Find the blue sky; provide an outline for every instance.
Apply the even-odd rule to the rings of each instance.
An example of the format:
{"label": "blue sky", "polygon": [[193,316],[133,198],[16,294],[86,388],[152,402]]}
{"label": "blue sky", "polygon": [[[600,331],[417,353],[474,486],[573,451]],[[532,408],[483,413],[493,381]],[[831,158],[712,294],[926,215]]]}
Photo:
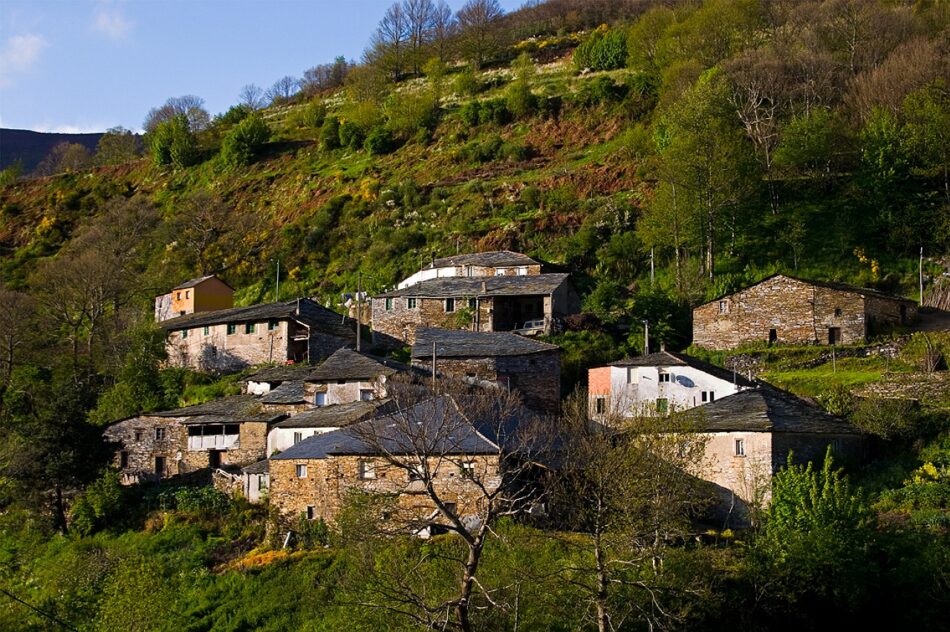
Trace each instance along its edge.
{"label": "blue sky", "polygon": [[[138,131],[150,107],[161,105],[168,97],[193,94],[204,98],[212,116],[237,102],[241,87],[252,82],[265,89],[284,75],[301,76],[306,69],[340,55],[358,60],[376,24],[393,0],[1,0],[0,5],[0,127],[65,132],[101,131],[118,125]],[[499,0],[506,12],[521,6],[524,0]],[[465,0],[446,0],[456,10]]]}

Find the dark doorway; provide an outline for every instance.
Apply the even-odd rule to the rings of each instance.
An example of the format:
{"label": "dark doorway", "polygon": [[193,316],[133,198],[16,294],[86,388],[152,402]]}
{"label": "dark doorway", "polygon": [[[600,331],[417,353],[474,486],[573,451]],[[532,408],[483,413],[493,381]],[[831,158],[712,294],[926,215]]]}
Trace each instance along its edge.
{"label": "dark doorway", "polygon": [[907,310],[906,305],[902,304],[899,307],[900,317],[900,321],[901,325],[906,324],[907,318]]}
{"label": "dark doorway", "polygon": [[828,344],[832,345],[841,344],[841,329],[838,327],[830,327],[828,330]]}
{"label": "dark doorway", "polygon": [[219,468],[221,465],[221,451],[217,450],[209,450],[209,467],[213,469]]}
{"label": "dark doorway", "polygon": [[161,456],[155,456],[155,474],[159,477],[163,477],[165,473],[166,462],[165,457]]}
{"label": "dark doorway", "polygon": [[768,340],[769,344],[773,344],[773,343],[777,342],[777,330],[775,329],[770,329],[769,332],[769,336]]}

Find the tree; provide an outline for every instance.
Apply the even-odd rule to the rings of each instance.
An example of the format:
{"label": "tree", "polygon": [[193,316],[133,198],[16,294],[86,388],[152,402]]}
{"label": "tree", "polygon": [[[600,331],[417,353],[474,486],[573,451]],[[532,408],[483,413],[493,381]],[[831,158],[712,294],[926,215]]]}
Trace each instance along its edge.
{"label": "tree", "polygon": [[650,630],[677,622],[679,612],[673,607],[676,593],[698,594],[704,586],[693,577],[683,582],[663,565],[671,546],[690,532],[691,519],[707,504],[701,487],[691,475],[701,464],[707,440],[701,433],[700,416],[690,414],[628,419],[610,418],[602,425],[589,420],[587,395],[579,391],[566,401],[559,424],[564,442],[560,461],[563,465],[552,506],[554,515],[569,529],[583,533],[584,538],[562,537],[566,545],[579,550],[578,562],[563,566],[560,577],[578,588],[594,614],[594,622],[600,632],[625,628],[630,617]]}
{"label": "tree", "polygon": [[904,101],[902,109],[905,121],[902,129],[905,136],[905,142],[915,168],[924,174],[942,176],[945,204],[950,206],[950,98],[944,82],[938,81],[931,85],[910,94]]}
{"label": "tree", "polygon": [[450,44],[456,32],[456,24],[452,10],[444,0],[440,0],[435,6],[432,18],[432,44],[435,52],[439,59],[444,62],[448,61],[450,53]]}
{"label": "tree", "polygon": [[505,14],[497,0],[468,0],[459,10],[456,15],[456,21],[459,31],[459,44],[461,53],[478,69],[497,54],[500,44],[496,27],[496,22]]}
{"label": "tree", "polygon": [[178,168],[188,167],[198,162],[199,154],[197,140],[190,127],[189,121],[185,115],[178,115],[170,119],[157,124],[153,132],[149,134],[149,143],[154,163],[159,166],[172,166]]}
{"label": "tree", "polygon": [[24,293],[0,288],[0,391],[10,380],[12,374],[23,354],[22,348],[33,338],[35,326],[35,304],[31,297]]}
{"label": "tree", "polygon": [[251,110],[257,110],[262,108],[265,104],[264,93],[263,89],[255,84],[244,85],[239,93],[239,104],[244,106]]}
{"label": "tree", "polygon": [[[390,391],[395,412],[379,423],[371,422],[352,426],[352,433],[388,467],[407,474],[434,509],[430,517],[419,516],[417,509],[404,512],[397,503],[383,529],[388,533],[417,531],[437,522],[458,538],[458,546],[448,550],[444,561],[456,587],[442,597],[415,590],[414,569],[390,568],[374,577],[372,590],[382,599],[373,606],[388,608],[423,626],[456,629],[466,632],[474,629],[473,616],[479,609],[491,607],[500,595],[487,592],[478,577],[482,556],[493,525],[502,516],[523,514],[538,497],[532,474],[547,443],[538,422],[521,407],[518,396],[499,389],[473,391],[443,382],[438,385],[439,391],[453,391],[452,395],[431,396],[420,391],[417,386],[392,384]],[[464,477],[465,497],[446,489],[440,481],[455,474]]]}
{"label": "tree", "polygon": [[517,117],[525,117],[535,112],[537,99],[531,92],[531,86],[535,68],[530,56],[526,53],[522,53],[513,63],[514,78],[509,87],[506,101],[509,110]]}
{"label": "tree", "polygon": [[403,8],[406,16],[409,48],[409,61],[414,74],[419,75],[425,57],[425,53],[434,25],[436,7],[431,0],[403,0]]}
{"label": "tree", "polygon": [[406,70],[410,35],[410,22],[402,3],[395,2],[387,10],[371,38],[369,47],[364,54],[364,62],[377,68],[394,82],[398,81]]}
{"label": "tree", "polygon": [[139,137],[127,129],[120,127],[113,127],[106,131],[100,139],[97,145],[95,157],[96,163],[100,165],[109,165],[124,164],[135,160],[141,156],[141,141]]}
{"label": "tree", "polygon": [[36,167],[34,174],[38,176],[48,176],[66,172],[75,172],[91,167],[93,162],[92,155],[86,147],[80,144],[63,142],[56,145],[50,152]]}
{"label": "tree", "polygon": [[301,88],[305,95],[311,97],[323,91],[337,88],[343,86],[349,72],[355,64],[347,62],[346,58],[338,55],[331,64],[321,64],[305,71],[301,84]]}
{"label": "tree", "polygon": [[254,160],[271,136],[271,131],[261,116],[255,113],[244,119],[229,132],[222,141],[221,158],[225,164],[235,167],[248,165]]}
{"label": "tree", "polygon": [[17,501],[36,511],[50,515],[53,527],[62,533],[68,532],[67,511],[67,496],[95,478],[110,456],[110,452],[103,442],[99,429],[85,421],[85,409],[92,391],[89,384],[38,367],[21,367],[15,370],[3,398],[0,413],[0,476],[11,488]]}
{"label": "tree", "polygon": [[284,76],[276,81],[267,91],[265,94],[266,99],[272,104],[276,104],[284,102],[288,100],[296,94],[300,88],[300,84],[299,80],[291,76]]}
{"label": "tree", "polygon": [[151,109],[146,117],[143,127],[146,133],[151,133],[162,123],[172,120],[183,114],[188,121],[188,129],[193,133],[200,132],[207,128],[210,123],[210,116],[204,108],[204,100],[194,95],[185,95],[185,96],[169,98],[161,107]]}

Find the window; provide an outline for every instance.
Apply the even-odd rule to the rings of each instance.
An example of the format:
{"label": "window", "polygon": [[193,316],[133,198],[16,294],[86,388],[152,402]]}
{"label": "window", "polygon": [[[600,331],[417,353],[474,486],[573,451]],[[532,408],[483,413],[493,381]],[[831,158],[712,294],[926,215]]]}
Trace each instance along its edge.
{"label": "window", "polygon": [[706,391],[702,391],[701,394],[701,401],[704,403],[708,401],[708,394]]}
{"label": "window", "polygon": [[360,401],[371,401],[375,399],[374,389],[360,389]]}
{"label": "window", "polygon": [[295,469],[296,477],[300,479],[307,478],[307,464],[296,464]]}
{"label": "window", "polygon": [[664,398],[658,398],[656,401],[656,408],[657,412],[663,413],[668,412],[669,402],[668,404],[668,399]]}
{"label": "window", "polygon": [[129,453],[126,451],[120,451],[120,468],[123,469],[128,468],[129,464]]}
{"label": "window", "polygon": [[166,469],[165,463],[166,463],[164,456],[155,456],[155,474],[159,476],[164,476]]}
{"label": "window", "polygon": [[408,297],[407,300],[407,308],[409,309],[413,309],[417,308],[417,298],[415,297]]}
{"label": "window", "polygon": [[735,456],[745,456],[744,445],[744,439],[735,439]]}
{"label": "window", "polygon": [[505,276],[506,274],[506,269],[502,268],[496,268],[495,271],[495,276]]}
{"label": "window", "polygon": [[834,316],[837,317],[841,317],[842,315],[842,309],[836,307],[834,310]]}
{"label": "window", "polygon": [[314,402],[316,406],[326,406],[326,393],[324,392],[315,393]]}
{"label": "window", "polygon": [[829,327],[828,330],[828,343],[831,345],[835,345],[841,343],[841,329],[838,327]]}
{"label": "window", "polygon": [[448,513],[453,516],[457,515],[457,503],[444,503],[445,508]]}
{"label": "window", "polygon": [[134,440],[134,441],[138,442],[142,440],[142,431],[140,430],[135,430],[133,434]]}
{"label": "window", "polygon": [[278,327],[278,321],[274,320],[269,320],[268,323],[268,331],[273,331],[277,329]]}
{"label": "window", "polygon": [[264,477],[258,474],[257,489],[260,492],[266,491],[267,487],[266,486]]}
{"label": "window", "polygon": [[164,440],[165,438],[165,429],[160,427],[159,428],[155,428],[155,440]]}
{"label": "window", "polygon": [[671,374],[667,372],[660,372],[659,375],[659,382],[662,383],[667,383],[671,382]]}
{"label": "window", "polygon": [[315,507],[313,506],[307,506],[306,511],[306,516],[307,520],[314,520],[315,516]]}
{"label": "window", "polygon": [[186,290],[185,294],[185,298],[187,299],[190,298],[190,290]]}
{"label": "window", "polygon": [[255,333],[255,323],[246,323],[245,326],[245,334],[251,334]]}
{"label": "window", "polygon": [[455,298],[446,298],[444,301],[444,311],[447,313],[451,313],[455,311]]}
{"label": "window", "polygon": [[236,324],[227,324],[227,330],[226,328],[227,335],[232,335],[236,333]]}
{"label": "window", "polygon": [[208,326],[204,326],[203,329],[203,335],[206,336],[210,334],[210,327]]}
{"label": "window", "polygon": [[709,400],[710,402],[714,402],[715,400],[715,395],[713,391],[709,391]]}
{"label": "window", "polygon": [[729,314],[729,302],[726,300],[720,300],[719,303],[719,314]]}
{"label": "window", "polygon": [[468,301],[468,305],[469,309],[474,310],[478,309],[477,308],[477,299],[475,298],[470,298]]}
{"label": "window", "polygon": [[181,292],[177,292],[176,295],[176,300],[180,300],[181,298]]}
{"label": "window", "polygon": [[629,384],[634,383],[638,381],[638,374],[636,368],[627,368],[627,383]]}
{"label": "window", "polygon": [[463,478],[470,479],[475,479],[475,463],[471,461],[461,463],[460,470],[460,474]]}
{"label": "window", "polygon": [[606,399],[603,397],[595,397],[595,414],[606,414]]}
{"label": "window", "polygon": [[301,432],[294,432],[293,435],[293,443],[296,444],[302,441],[303,437],[303,433]]}
{"label": "window", "polygon": [[773,344],[773,343],[777,342],[777,330],[775,329],[770,329],[769,331],[768,340],[769,344]]}
{"label": "window", "polygon": [[181,331],[181,337],[182,339],[186,339],[188,336],[189,329],[184,329],[182,330]]}
{"label": "window", "polygon": [[391,311],[393,307],[393,299],[391,298],[385,298],[385,310],[387,311]]}
{"label": "window", "polygon": [[371,480],[376,478],[376,472],[375,465],[372,461],[360,460],[358,466],[358,475],[360,479],[367,480]]}

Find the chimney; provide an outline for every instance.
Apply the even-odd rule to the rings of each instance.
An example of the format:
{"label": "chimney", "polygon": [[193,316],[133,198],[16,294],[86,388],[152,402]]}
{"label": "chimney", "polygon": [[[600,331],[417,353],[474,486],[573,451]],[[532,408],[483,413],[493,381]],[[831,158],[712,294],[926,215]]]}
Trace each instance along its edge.
{"label": "chimney", "polygon": [[661,352],[665,352],[666,351],[665,346],[665,342],[661,342],[660,345],[660,350]]}
{"label": "chimney", "polygon": [[483,280],[481,283],[481,291],[483,294],[487,294],[487,282]]}

